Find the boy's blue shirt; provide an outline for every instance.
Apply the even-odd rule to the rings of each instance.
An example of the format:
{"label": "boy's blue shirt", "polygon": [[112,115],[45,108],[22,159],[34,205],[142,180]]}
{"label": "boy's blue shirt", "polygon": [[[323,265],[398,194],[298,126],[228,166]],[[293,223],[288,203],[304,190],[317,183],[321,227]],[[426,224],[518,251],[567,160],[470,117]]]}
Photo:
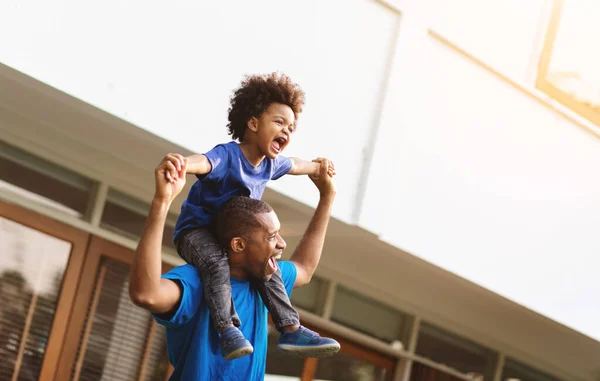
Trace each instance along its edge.
{"label": "boy's blue shirt", "polygon": [[186,199],[183,203],[174,233],[174,242],[178,239],[183,231],[200,227],[213,226],[214,217],[221,206],[232,197],[239,196],[245,196],[257,199],[261,199],[268,181],[277,179],[288,173],[292,169],[292,164],[289,158],[280,155],[275,159],[265,158],[257,168],[251,165],[243,154],[238,144],[234,141],[223,144],[219,144],[205,154],[213,168],[207,175],[199,175],[197,180],[193,185]]}

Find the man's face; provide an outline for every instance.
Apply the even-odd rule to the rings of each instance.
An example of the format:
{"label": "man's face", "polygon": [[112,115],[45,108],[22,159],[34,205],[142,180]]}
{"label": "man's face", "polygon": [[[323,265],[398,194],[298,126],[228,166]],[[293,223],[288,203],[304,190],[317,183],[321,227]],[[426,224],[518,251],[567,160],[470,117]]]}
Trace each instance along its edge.
{"label": "man's face", "polygon": [[273,274],[277,271],[277,265],[276,260],[281,258],[282,253],[286,246],[286,242],[282,238],[279,233],[280,227],[280,223],[277,216],[274,211],[268,213],[258,214],[255,216],[262,226],[253,230],[248,236],[245,249],[247,269],[250,276],[256,279],[269,280]]}
{"label": "man's face", "polygon": [[295,117],[292,109],[286,105],[278,103],[271,103],[257,121],[257,140],[259,148],[262,154],[272,159],[276,158],[286,148],[290,141],[291,135],[295,128]]}

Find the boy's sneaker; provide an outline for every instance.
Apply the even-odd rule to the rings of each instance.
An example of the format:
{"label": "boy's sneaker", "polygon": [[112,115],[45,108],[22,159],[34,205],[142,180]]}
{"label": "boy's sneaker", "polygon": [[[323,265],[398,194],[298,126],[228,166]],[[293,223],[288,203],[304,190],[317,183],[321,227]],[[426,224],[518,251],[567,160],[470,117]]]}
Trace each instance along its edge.
{"label": "boy's sneaker", "polygon": [[340,348],[340,344],[336,341],[330,338],[325,338],[321,337],[316,333],[300,325],[300,328],[293,332],[282,332],[278,344],[278,348],[284,353],[292,356],[301,357],[307,357],[320,358],[330,356],[338,352]]}
{"label": "boy's sneaker", "polygon": [[223,357],[227,360],[231,360],[253,353],[253,347],[249,341],[245,339],[241,331],[235,327],[230,327],[223,329],[220,339],[220,346]]}

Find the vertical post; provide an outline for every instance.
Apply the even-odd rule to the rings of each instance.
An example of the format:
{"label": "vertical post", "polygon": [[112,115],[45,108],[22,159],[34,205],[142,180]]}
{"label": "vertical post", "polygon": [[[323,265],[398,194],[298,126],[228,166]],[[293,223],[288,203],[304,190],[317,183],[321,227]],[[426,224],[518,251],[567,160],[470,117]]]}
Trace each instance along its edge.
{"label": "vertical post", "polygon": [[401,17],[400,9],[391,2],[382,0],[378,2],[397,15],[396,22],[391,36],[383,75],[380,82],[376,105],[373,111],[373,119],[369,129],[367,140],[362,152],[363,157],[361,171],[358,180],[353,213],[352,211],[352,223],[359,224],[367,188],[369,176],[377,144],[381,122],[381,116],[383,112],[392,72],[397,51],[398,37],[400,33]]}
{"label": "vertical post", "polygon": [[493,381],[501,381],[505,362],[505,356],[503,353],[499,353],[497,358],[496,365],[493,377]]}
{"label": "vertical post", "polygon": [[90,202],[86,211],[86,219],[88,219],[93,226],[99,226],[104,208],[107,198],[109,188],[108,184],[104,182],[96,183],[96,186],[90,200]]}
{"label": "vertical post", "polygon": [[318,363],[318,359],[314,358],[307,358],[304,363],[303,371],[301,377],[301,381],[313,381],[314,377],[315,376]]}
{"label": "vertical post", "polygon": [[[414,316],[412,320],[408,341],[408,345],[406,351],[411,354],[414,354],[416,350],[418,338],[421,322],[421,318],[418,316]],[[394,377],[394,381],[408,381],[410,378],[412,367],[412,360],[404,358],[398,361]]]}
{"label": "vertical post", "polygon": [[325,320],[330,320],[333,308],[335,295],[337,284],[337,282],[333,281],[328,281],[328,282],[320,314]]}
{"label": "vertical post", "polygon": [[17,357],[15,363],[14,369],[12,377],[12,381],[17,381],[20,370],[21,367],[28,335],[30,330],[33,317],[37,304],[38,296],[38,292],[34,291],[30,304],[27,315],[24,328],[21,337],[20,344]]}
{"label": "vertical post", "polygon": [[146,379],[148,364],[150,359],[152,344],[157,326],[157,324],[151,316],[149,319],[149,328],[147,333],[147,337],[143,352],[139,375],[138,377],[138,381],[143,381]]}
{"label": "vertical post", "polygon": [[97,281],[94,290],[94,296],[89,311],[85,328],[82,339],[78,357],[75,366],[74,374],[72,380],[74,381],[78,381],[81,374],[81,372],[89,338],[93,324],[93,318],[97,309],[102,288],[108,265],[104,262],[100,269]]}

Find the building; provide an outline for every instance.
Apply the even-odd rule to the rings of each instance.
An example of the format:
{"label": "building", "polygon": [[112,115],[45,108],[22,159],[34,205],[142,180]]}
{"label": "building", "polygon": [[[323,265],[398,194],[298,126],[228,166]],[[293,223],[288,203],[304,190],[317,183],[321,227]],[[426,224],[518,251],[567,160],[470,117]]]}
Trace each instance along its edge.
{"label": "building", "polygon": [[[267,370],[272,380],[449,380],[596,381],[600,375],[600,319],[597,227],[600,220],[600,182],[595,175],[600,156],[597,59],[587,42],[595,27],[593,3],[552,0],[507,0],[300,2],[173,3],[166,7],[134,1],[96,4],[5,1],[0,9],[0,149],[0,357],[0,380],[164,380],[168,373],[162,329],[127,299],[127,271],[153,190],[152,170],[166,152],[202,152],[227,139],[224,127],[228,96],[244,73],[283,70],[303,86],[309,99],[289,154],[305,157],[328,156],[336,162],[339,192],[325,253],[315,281],[292,295],[305,323],[341,339],[344,351],[331,359],[299,361],[270,354]],[[289,253],[301,235],[317,196],[306,179],[287,178],[275,183],[265,196],[281,217]],[[180,264],[169,240],[165,238],[165,268]],[[172,210],[174,224],[179,203]]]}

